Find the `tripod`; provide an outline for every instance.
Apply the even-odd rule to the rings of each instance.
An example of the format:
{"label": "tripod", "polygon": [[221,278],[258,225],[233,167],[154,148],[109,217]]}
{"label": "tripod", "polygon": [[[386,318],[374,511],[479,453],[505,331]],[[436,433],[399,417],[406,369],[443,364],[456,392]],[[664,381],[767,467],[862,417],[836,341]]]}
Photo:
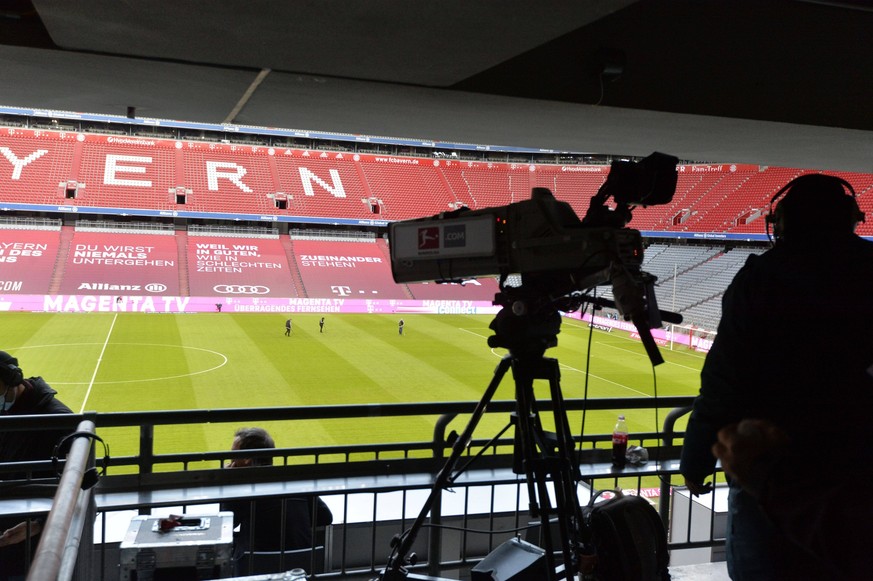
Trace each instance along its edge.
{"label": "tripod", "polygon": [[[515,384],[516,418],[515,451],[516,455],[515,470],[526,475],[531,515],[540,519],[547,569],[548,581],[557,581],[556,543],[552,536],[552,518],[556,516],[563,570],[560,578],[571,579],[578,570],[582,544],[579,537],[582,520],[576,489],[579,474],[560,386],[559,365],[557,359],[544,357],[545,350],[556,344],[561,321],[560,313],[551,308],[542,313],[520,316],[506,303],[489,327],[497,333],[488,340],[489,346],[508,348],[509,354],[502,358],[483,396],[476,406],[466,427],[453,445],[451,454],[436,477],[429,496],[415,521],[406,534],[394,538],[392,554],[379,579],[386,581],[395,581],[407,578],[407,556],[437,497],[453,480],[452,472],[466,449],[478,424],[505,374],[511,369]],[[553,408],[555,433],[547,433],[542,429],[532,383],[537,379],[548,380]],[[555,506],[551,506],[548,483],[553,482]]]}

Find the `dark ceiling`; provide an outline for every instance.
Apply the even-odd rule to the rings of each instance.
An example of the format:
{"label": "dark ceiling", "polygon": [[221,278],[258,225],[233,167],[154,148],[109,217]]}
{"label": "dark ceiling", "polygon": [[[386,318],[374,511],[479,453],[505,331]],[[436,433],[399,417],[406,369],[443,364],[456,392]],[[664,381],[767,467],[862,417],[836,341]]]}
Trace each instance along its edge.
{"label": "dark ceiling", "polygon": [[6,0],[0,7],[0,105],[123,115],[134,106],[137,116],[446,141],[636,155],[662,150],[685,159],[873,172],[873,15],[868,2],[654,0],[374,0],[347,2],[340,0],[152,0],[144,2],[109,0]]}

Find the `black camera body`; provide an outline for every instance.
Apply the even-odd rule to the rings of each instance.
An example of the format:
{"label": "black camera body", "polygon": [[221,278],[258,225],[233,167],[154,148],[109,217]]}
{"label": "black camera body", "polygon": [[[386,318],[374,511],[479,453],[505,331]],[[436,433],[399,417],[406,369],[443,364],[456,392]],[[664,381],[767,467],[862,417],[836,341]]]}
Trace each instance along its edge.
{"label": "black camera body", "polygon": [[608,270],[613,261],[617,260],[639,268],[644,254],[639,231],[623,228],[584,226],[566,202],[557,201],[547,189],[535,188],[530,199],[505,206],[472,211],[461,210],[421,219],[392,223],[389,231],[392,273],[397,283],[428,281],[457,282],[469,278],[515,274],[551,273],[572,276],[580,289],[608,282]]}
{"label": "black camera body", "polygon": [[[638,269],[643,261],[643,248],[640,232],[624,227],[631,219],[630,205],[665,204],[672,199],[677,180],[676,157],[655,153],[637,163],[629,161],[613,161],[607,180],[592,200],[584,220],[579,219],[568,203],[556,200],[547,188],[533,188],[531,199],[503,206],[477,210],[461,209],[425,218],[392,223],[389,227],[392,272],[395,282],[401,283],[426,281],[453,282],[484,276],[498,276],[552,273],[557,280],[567,280],[571,290],[588,288],[610,282],[610,267],[616,262],[631,270]],[[614,208],[607,207],[606,202],[612,196],[616,203]]]}

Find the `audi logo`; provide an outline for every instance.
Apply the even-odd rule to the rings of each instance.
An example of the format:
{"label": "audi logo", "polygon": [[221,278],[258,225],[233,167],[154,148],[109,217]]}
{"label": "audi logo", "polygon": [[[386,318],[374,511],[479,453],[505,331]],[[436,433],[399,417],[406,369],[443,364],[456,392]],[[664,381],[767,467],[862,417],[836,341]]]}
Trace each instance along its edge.
{"label": "audi logo", "polygon": [[156,293],[161,293],[167,291],[167,286],[161,283],[150,283],[145,286],[145,290],[149,292]]}
{"label": "audi logo", "polygon": [[217,293],[223,294],[246,295],[260,295],[267,294],[270,292],[270,288],[264,286],[242,285],[217,285],[212,288]]}

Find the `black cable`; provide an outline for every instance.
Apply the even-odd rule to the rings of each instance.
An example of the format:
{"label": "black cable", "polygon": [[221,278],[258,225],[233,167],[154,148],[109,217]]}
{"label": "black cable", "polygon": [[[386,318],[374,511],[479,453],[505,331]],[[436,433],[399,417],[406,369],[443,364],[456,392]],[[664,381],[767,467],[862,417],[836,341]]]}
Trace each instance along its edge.
{"label": "black cable", "polygon": [[[594,327],[594,303],[590,303],[591,307],[591,318],[589,322],[589,332],[588,343],[586,351],[586,359],[585,376],[583,395],[583,401],[587,402],[589,390],[590,366]],[[587,406],[583,406],[580,431],[579,446],[578,448],[581,455],[582,449],[587,413]],[[583,318],[588,306],[580,312]],[[596,287],[594,291],[596,298]]]}
{"label": "black cable", "polygon": [[655,364],[652,365],[653,383],[653,390],[655,403],[654,407],[655,419],[655,433],[657,438],[655,459],[654,457],[656,473],[660,482],[665,482],[664,476],[660,473],[660,467],[663,439],[660,431],[657,380],[657,374]]}

